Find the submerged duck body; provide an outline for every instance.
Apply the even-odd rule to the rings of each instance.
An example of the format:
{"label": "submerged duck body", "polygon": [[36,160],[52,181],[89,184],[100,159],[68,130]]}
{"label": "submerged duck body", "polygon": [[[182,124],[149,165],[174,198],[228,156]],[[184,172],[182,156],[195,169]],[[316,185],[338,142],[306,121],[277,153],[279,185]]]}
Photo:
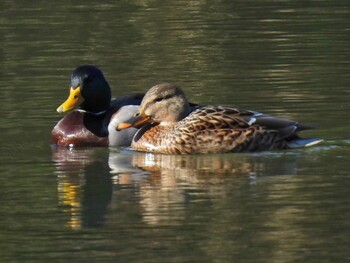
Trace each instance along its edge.
{"label": "submerged duck body", "polygon": [[118,146],[131,145],[130,133],[136,133],[136,129],[127,130],[113,133],[112,137],[109,136],[109,125],[116,126],[118,122],[128,118],[134,114],[139,106],[127,107],[127,109],[121,110],[124,106],[131,105],[139,105],[143,97],[143,94],[138,94],[112,99],[110,87],[103,74],[98,68],[88,65],[84,65],[76,68],[72,73],[70,87],[70,94],[67,100],[56,109],[60,113],[73,110],[60,120],[53,129],[51,135],[51,142],[56,145],[63,146],[74,146],[78,147],[85,146]]}
{"label": "submerged duck body", "polygon": [[182,90],[176,86],[166,83],[154,86],[147,92],[141,104],[139,113],[126,123],[121,124],[118,128],[141,127],[132,140],[132,148],[139,151],[168,154],[215,153],[238,152],[252,152],[256,151],[289,149],[295,146],[309,146],[322,141],[318,139],[301,139],[296,133],[309,128],[294,121],[278,118],[252,111],[240,110],[235,108],[218,106],[204,106],[192,111]]}

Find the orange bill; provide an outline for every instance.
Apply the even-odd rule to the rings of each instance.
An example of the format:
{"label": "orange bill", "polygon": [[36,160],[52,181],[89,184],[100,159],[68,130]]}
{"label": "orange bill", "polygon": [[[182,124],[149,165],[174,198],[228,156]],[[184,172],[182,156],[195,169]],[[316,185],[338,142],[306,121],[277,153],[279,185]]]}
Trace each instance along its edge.
{"label": "orange bill", "polygon": [[129,119],[128,122],[121,123],[117,126],[116,130],[120,130],[132,127],[139,128],[144,124],[148,122],[150,119],[150,117],[145,115],[137,114],[137,115]]}

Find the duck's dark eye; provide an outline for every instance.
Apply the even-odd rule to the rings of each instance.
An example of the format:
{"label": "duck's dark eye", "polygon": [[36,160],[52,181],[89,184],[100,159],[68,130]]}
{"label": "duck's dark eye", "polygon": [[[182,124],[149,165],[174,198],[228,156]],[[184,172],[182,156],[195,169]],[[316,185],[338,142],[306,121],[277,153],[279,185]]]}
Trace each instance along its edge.
{"label": "duck's dark eye", "polygon": [[77,99],[78,97],[78,95],[76,95],[75,94],[74,99]]}
{"label": "duck's dark eye", "polygon": [[140,115],[140,113],[138,112],[134,114],[134,117],[139,117]]}
{"label": "duck's dark eye", "polygon": [[159,102],[165,100],[167,100],[173,97],[172,96],[171,94],[169,95],[164,95],[163,97],[159,97],[155,99],[155,102]]}

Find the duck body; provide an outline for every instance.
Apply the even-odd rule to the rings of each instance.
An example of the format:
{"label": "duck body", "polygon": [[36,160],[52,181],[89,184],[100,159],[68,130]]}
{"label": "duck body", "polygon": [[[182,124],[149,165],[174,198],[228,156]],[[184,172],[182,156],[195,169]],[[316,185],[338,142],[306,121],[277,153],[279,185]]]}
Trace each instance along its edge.
{"label": "duck body", "polygon": [[[243,112],[233,108],[214,106],[206,106],[195,111],[179,122],[169,125],[155,125],[157,126],[142,129],[136,134],[132,144],[132,148],[141,151],[170,154],[210,153],[241,152],[250,152],[267,150],[288,149],[289,147],[287,141],[279,131],[275,130],[270,130],[258,125],[250,125],[247,119],[257,115],[257,113],[246,111]],[[290,131],[295,130],[292,127]]]}
{"label": "duck body", "polygon": [[[57,108],[57,112],[66,112],[72,110],[57,123],[53,129],[51,135],[51,143],[60,146],[73,146],[77,147],[88,146],[113,146],[130,145],[131,139],[129,135],[125,137],[125,134],[135,133],[137,129],[114,132],[112,141],[110,141],[108,127],[115,117],[118,120],[130,117],[136,110],[137,106],[134,106],[131,111],[121,110],[124,106],[131,105],[139,105],[143,98],[143,94],[137,94],[121,97],[117,99],[111,99],[111,90],[101,71],[96,67],[88,65],[83,65],[75,69],[71,77],[70,94],[68,98],[62,105]],[[114,139],[119,137],[119,141]]]}
{"label": "duck body", "polygon": [[139,113],[125,124],[121,125],[121,128],[132,126],[141,128],[135,135],[131,144],[132,148],[139,151],[168,154],[218,153],[237,152],[251,152],[269,150],[280,150],[292,148],[294,145],[305,146],[316,144],[322,140],[316,139],[301,139],[296,133],[309,128],[296,122],[252,111],[220,106],[208,106],[200,107],[191,112],[184,94],[178,87],[166,83],[152,87],[146,94],[141,104]]}
{"label": "duck body", "polygon": [[55,145],[62,146],[74,146],[78,147],[87,146],[108,146],[108,135],[98,133],[86,127],[85,123],[91,123],[95,124],[94,127],[102,127],[104,120],[101,118],[94,118],[94,116],[88,116],[84,113],[79,111],[73,111],[61,119],[56,125],[53,129],[51,135],[51,143]]}
{"label": "duck body", "polygon": [[134,128],[118,131],[113,130],[113,132],[109,133],[110,130],[115,127],[121,122],[131,117],[138,109],[143,96],[143,94],[120,97],[118,100],[111,100],[111,106],[105,114],[96,115],[79,110],[75,110],[69,113],[58,122],[53,129],[51,135],[51,143],[58,146],[91,147],[120,146],[130,146],[133,135],[136,133],[137,129]]}

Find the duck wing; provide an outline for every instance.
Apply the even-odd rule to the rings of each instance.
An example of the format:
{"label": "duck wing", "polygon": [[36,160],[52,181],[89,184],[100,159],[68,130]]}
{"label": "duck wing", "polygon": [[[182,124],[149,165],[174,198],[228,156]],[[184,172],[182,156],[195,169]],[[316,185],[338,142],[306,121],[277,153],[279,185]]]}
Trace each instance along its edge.
{"label": "duck wing", "polygon": [[311,129],[314,127],[304,125],[292,120],[281,118],[275,117],[270,115],[264,114],[258,112],[254,112],[254,114],[247,120],[250,125],[257,125],[269,130],[275,130],[279,132],[281,138],[288,138],[295,135],[298,132],[309,129]]}
{"label": "duck wing", "polygon": [[219,106],[213,106],[209,105],[209,106],[202,107],[196,110],[186,118],[186,123],[196,123],[200,129],[223,129],[227,128],[232,129],[245,129],[254,126],[259,126],[266,130],[277,131],[281,139],[285,139],[293,137],[298,132],[309,129],[312,129],[312,127],[304,125],[292,120],[280,118],[254,111],[246,110],[242,110],[235,108]]}
{"label": "duck wing", "polygon": [[234,108],[218,106],[214,106],[208,105],[208,106],[197,108],[199,109],[194,110],[191,114],[181,121],[179,123],[180,127],[182,122],[188,127],[196,127],[196,130],[207,130],[222,129],[247,128],[251,125],[243,117],[245,113],[239,110]]}
{"label": "duck wing", "polygon": [[115,107],[119,108],[128,105],[140,105],[144,95],[143,93],[137,93],[135,94],[127,95],[119,97],[115,99],[112,99],[111,103],[111,107]]}

